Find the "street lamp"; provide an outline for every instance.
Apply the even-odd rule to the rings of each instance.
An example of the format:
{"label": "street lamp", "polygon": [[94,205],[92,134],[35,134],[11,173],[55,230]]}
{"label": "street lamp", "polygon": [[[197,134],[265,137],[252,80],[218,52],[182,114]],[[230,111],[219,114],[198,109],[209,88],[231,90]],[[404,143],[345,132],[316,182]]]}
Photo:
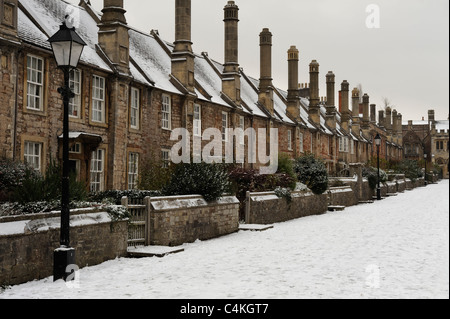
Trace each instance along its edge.
{"label": "street lamp", "polygon": [[70,72],[77,68],[81,55],[86,44],[75,31],[75,28],[69,28],[64,21],[58,32],[48,39],[52,47],[52,50],[58,67],[63,71],[64,77],[64,86],[58,89],[63,99],[64,108],[63,125],[63,160],[61,211],[60,247],[54,251],[54,267],[53,272],[55,281],[62,279],[66,280],[71,273],[68,269],[68,265],[75,265],[75,249],[70,247],[70,214],[69,201],[70,199],[69,178],[69,105],[70,99],[74,97],[74,94],[70,88]]}
{"label": "street lamp", "polygon": [[381,141],[382,141],[381,137],[378,132],[374,140],[377,147],[377,166],[378,170],[377,189],[377,200],[381,200],[381,196],[380,177],[380,151]]}
{"label": "street lamp", "polygon": [[425,185],[426,187],[428,183],[427,178],[427,160],[428,156],[425,152],[424,156],[425,162]]}

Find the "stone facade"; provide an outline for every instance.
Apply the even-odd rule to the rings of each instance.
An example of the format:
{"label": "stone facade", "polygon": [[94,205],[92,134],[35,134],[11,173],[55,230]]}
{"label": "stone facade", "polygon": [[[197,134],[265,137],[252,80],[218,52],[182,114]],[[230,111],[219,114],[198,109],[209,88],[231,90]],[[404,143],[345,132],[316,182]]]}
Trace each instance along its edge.
{"label": "stone facade", "polygon": [[[273,42],[271,33],[267,27],[260,34],[261,56],[261,73],[258,80],[247,75],[239,65],[238,37],[239,9],[234,1],[228,1],[224,9],[226,61],[222,65],[210,58],[207,53],[197,54],[192,51],[191,34],[191,0],[176,0],[176,39],[174,43],[165,42],[156,31],[146,34],[133,29],[127,22],[122,0],[105,0],[101,17],[92,9],[88,1],[80,1],[80,7],[55,0],[18,0],[5,3],[12,14],[0,23],[0,54],[2,67],[0,73],[0,120],[5,129],[0,130],[0,156],[21,161],[29,159],[30,144],[38,150],[37,168],[43,173],[51,158],[61,158],[62,100],[57,90],[63,83],[62,73],[56,67],[45,30],[50,26],[57,28],[67,7],[79,17],[78,32],[88,44],[83,53],[77,73],[73,75],[73,85],[78,95],[70,121],[72,151],[70,155],[72,170],[77,172],[79,179],[90,184],[91,190],[122,189],[134,188],[136,184],[128,183],[130,174],[139,174],[139,169],[151,158],[166,159],[176,141],[169,140],[175,128],[186,128],[193,137],[196,124],[202,133],[208,128],[224,129],[275,128],[279,130],[278,151],[289,154],[293,158],[310,152],[324,159],[330,172],[337,173],[347,169],[352,162],[366,162],[374,156],[373,135],[379,131],[386,142],[386,150],[393,148],[392,156],[401,158],[401,146],[390,135],[395,134],[372,121],[369,128],[352,130],[353,119],[348,116],[349,108],[341,114],[341,103],[348,103],[345,99],[340,99],[339,108],[333,100],[335,86],[331,77],[327,76],[327,99],[320,100],[320,83],[319,62],[311,62],[311,82],[306,90],[298,87],[299,52],[294,45],[288,52],[289,88],[285,91],[273,86],[271,64]],[[35,9],[41,6],[49,26],[40,26],[34,16],[41,14]],[[246,155],[244,167],[258,168],[265,165],[259,160],[253,163]],[[228,145],[237,146],[238,140],[222,141],[223,151]],[[368,95],[362,111],[367,125]],[[249,150],[247,138],[244,149]],[[131,161],[137,161],[138,165],[133,166]],[[138,172],[132,172],[133,167],[137,167]],[[209,143],[203,140],[202,147]]]}

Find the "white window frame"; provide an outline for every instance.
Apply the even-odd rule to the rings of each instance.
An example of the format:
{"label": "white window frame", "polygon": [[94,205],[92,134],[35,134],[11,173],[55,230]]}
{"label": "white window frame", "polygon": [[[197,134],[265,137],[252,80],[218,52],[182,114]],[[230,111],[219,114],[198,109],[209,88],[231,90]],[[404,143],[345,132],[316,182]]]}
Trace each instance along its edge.
{"label": "white window frame", "polygon": [[130,152],[128,158],[128,189],[131,190],[136,189],[137,187],[139,172],[139,153]]}
{"label": "white window frame", "polygon": [[171,98],[168,94],[163,94],[162,97],[162,105],[161,109],[162,115],[162,121],[161,123],[162,129],[167,130],[171,130],[172,126],[171,119]]}
{"label": "white window frame", "polygon": [[245,117],[243,116],[239,116],[239,127],[242,131],[242,133],[240,137],[240,141],[239,141],[241,145],[245,145]]}
{"label": "white window frame", "polygon": [[93,74],[92,91],[92,116],[91,118],[92,122],[101,123],[106,123],[106,109],[105,104],[106,106],[105,99],[106,95],[105,93],[106,85],[105,78]]}
{"label": "white window frame", "polygon": [[132,87],[131,90],[130,112],[130,128],[138,130],[140,127],[140,90]]}
{"label": "white window frame", "polygon": [[201,105],[198,104],[194,104],[194,111],[193,128],[193,132],[194,136],[202,136],[202,109]]}
{"label": "white window frame", "polygon": [[[43,111],[44,87],[44,59],[37,56],[31,55],[27,55],[27,109],[37,111]],[[39,69],[39,63],[41,67]]]}
{"label": "white window frame", "polygon": [[299,134],[300,150],[301,153],[304,153],[304,143],[303,139],[304,137],[303,133],[300,132]]}
{"label": "white window frame", "polygon": [[161,150],[162,166],[164,168],[168,168],[170,165],[171,158],[170,153],[171,155],[171,150],[167,149],[163,149]]}
{"label": "white window frame", "polygon": [[92,152],[90,172],[90,192],[99,192],[104,191],[105,164],[105,157],[106,151],[103,149],[98,149]]}
{"label": "white window frame", "polygon": [[292,145],[292,131],[290,130],[289,129],[287,133],[288,135],[288,150],[291,151],[293,150]]}
{"label": "white window frame", "polygon": [[24,162],[25,162],[32,168],[36,171],[41,171],[42,165],[42,152],[43,144],[38,142],[29,141],[25,141],[24,146]]}
{"label": "white window frame", "polygon": [[226,112],[222,112],[222,141],[224,142],[228,142],[228,131],[227,133],[228,126],[228,122],[229,124],[228,118],[229,114]]}
{"label": "white window frame", "polygon": [[70,147],[69,152],[69,153],[76,154],[81,154],[81,143],[75,143]]}
{"label": "white window frame", "polygon": [[74,118],[81,118],[81,98],[82,78],[82,74],[80,70],[75,69],[70,72],[69,86],[74,94],[74,98],[70,99],[69,106],[69,117]]}

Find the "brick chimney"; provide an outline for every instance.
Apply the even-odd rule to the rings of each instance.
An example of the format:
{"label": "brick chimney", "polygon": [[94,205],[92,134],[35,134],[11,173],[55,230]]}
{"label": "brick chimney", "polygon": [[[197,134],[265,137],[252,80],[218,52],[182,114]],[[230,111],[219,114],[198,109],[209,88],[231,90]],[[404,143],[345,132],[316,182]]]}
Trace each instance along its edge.
{"label": "brick chimney", "polygon": [[335,74],[331,71],[330,70],[326,76],[327,91],[326,104],[326,123],[328,127],[332,129],[336,129],[336,114],[335,91]]}
{"label": "brick chimney", "polygon": [[18,0],[0,0],[1,9],[0,12],[0,37],[9,40],[16,42],[19,41],[17,32],[18,20]]}
{"label": "brick chimney", "polygon": [[222,92],[226,95],[237,105],[241,105],[240,90],[240,79],[238,57],[238,30],[239,16],[238,18],[239,9],[235,2],[236,1],[228,1],[227,5],[224,8],[225,38],[225,62],[222,83]]}
{"label": "brick chimney", "polygon": [[349,132],[349,123],[351,116],[351,114],[349,108],[349,82],[346,80],[344,80],[341,85],[340,100],[341,124],[342,128],[346,131]]}
{"label": "brick chimney", "polygon": [[291,46],[287,53],[288,53],[288,95],[287,99],[288,103],[287,107],[287,111],[293,118],[298,119],[300,118],[300,94],[298,85],[299,75],[299,50],[295,46]]}
{"label": "brick chimney", "polygon": [[385,127],[388,133],[388,135],[392,135],[392,110],[389,106],[388,108],[387,106],[385,116],[386,114],[385,121]]}
{"label": "brick chimney", "polygon": [[320,125],[320,112],[319,81],[319,70],[320,64],[314,59],[310,64],[310,98],[309,113],[309,117],[310,121],[317,125]]}
{"label": "brick chimney", "polygon": [[360,134],[360,119],[359,114],[360,114],[359,110],[360,92],[357,87],[352,90],[352,120],[353,118],[352,125],[352,131],[355,136],[359,136]]}
{"label": "brick chimney", "polygon": [[130,74],[129,61],[129,33],[128,35],[129,28],[125,16],[126,11],[124,9],[123,0],[104,0],[103,14],[100,22],[98,26],[99,27],[98,38],[99,45],[119,72],[125,74]]}
{"label": "brick chimney", "polygon": [[384,110],[380,110],[379,113],[379,121],[378,125],[381,127],[385,127],[385,112]]}
{"label": "brick chimney", "polygon": [[429,124],[434,124],[435,122],[435,111],[433,110],[429,110],[428,113],[428,120]]}
{"label": "brick chimney", "polygon": [[174,43],[175,47],[172,56],[172,76],[178,80],[190,93],[195,94],[194,65],[194,61],[195,57],[192,50],[191,33],[191,0],[175,0],[175,41]]}
{"label": "brick chimney", "polygon": [[364,130],[365,130],[369,129],[370,123],[370,119],[369,108],[370,98],[368,94],[364,94],[363,99],[363,104],[362,102],[363,108],[363,115],[361,128]]}
{"label": "brick chimney", "polygon": [[370,107],[370,122],[373,124],[377,123],[376,122],[376,104],[371,104]]}
{"label": "brick chimney", "polygon": [[273,97],[272,70],[272,34],[268,28],[264,28],[260,34],[260,74],[259,95],[258,102],[265,106],[269,112],[273,115],[274,114]]}

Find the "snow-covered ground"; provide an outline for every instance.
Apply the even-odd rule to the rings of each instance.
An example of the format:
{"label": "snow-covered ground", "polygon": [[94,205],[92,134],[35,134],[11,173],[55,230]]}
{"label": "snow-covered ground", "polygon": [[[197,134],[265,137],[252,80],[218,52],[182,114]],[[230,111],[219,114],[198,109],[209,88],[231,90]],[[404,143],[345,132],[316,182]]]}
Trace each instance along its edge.
{"label": "snow-covered ground", "polygon": [[80,281],[75,283],[79,287],[69,287],[61,281],[54,284],[50,278],[13,287],[0,294],[0,298],[91,298],[213,299],[344,298],[449,298],[449,180],[406,192],[379,202],[348,208],[344,211],[306,218],[279,224],[265,232],[241,232],[213,240],[184,245],[185,252],[161,258],[130,259],[122,258],[98,266],[85,268],[80,271]]}

